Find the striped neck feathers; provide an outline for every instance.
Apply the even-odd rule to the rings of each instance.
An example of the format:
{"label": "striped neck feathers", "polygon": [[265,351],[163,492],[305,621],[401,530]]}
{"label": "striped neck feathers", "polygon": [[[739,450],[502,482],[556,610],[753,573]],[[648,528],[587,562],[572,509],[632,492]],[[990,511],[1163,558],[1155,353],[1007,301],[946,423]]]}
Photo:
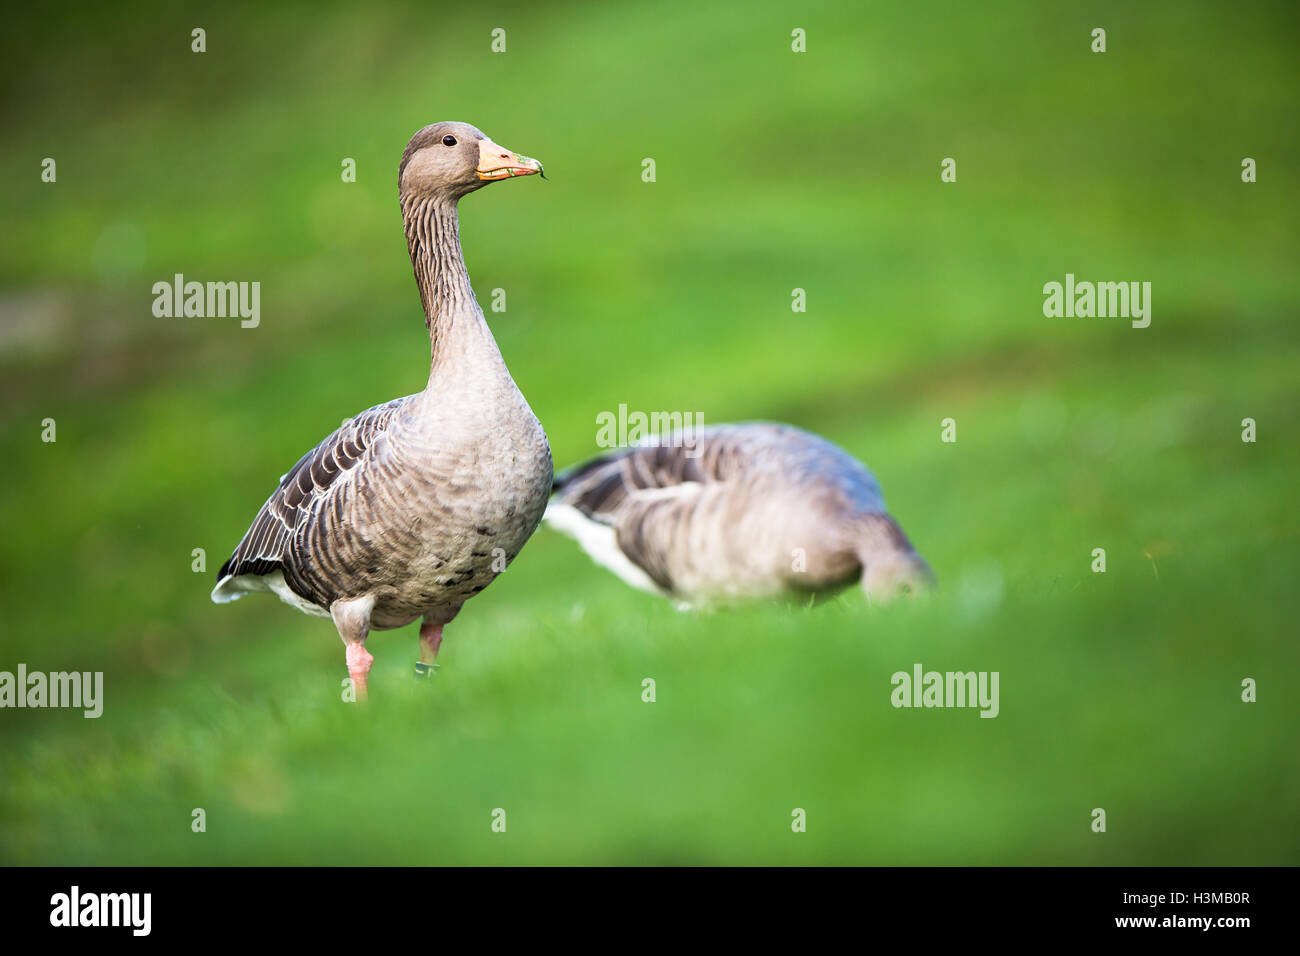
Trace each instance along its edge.
{"label": "striped neck feathers", "polygon": [[485,323],[471,287],[460,244],[456,200],[435,197],[417,198],[402,196],[401,201],[405,234],[430,338],[432,362],[435,368],[453,330],[458,324],[477,326]]}

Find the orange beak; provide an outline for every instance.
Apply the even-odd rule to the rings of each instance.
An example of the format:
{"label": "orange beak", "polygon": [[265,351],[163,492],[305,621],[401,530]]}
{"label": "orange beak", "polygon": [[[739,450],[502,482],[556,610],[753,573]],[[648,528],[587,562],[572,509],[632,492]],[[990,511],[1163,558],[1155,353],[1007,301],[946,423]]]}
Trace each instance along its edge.
{"label": "orange beak", "polygon": [[541,163],[535,159],[519,155],[500,146],[489,140],[481,140],[480,145],[480,157],[476,171],[480,180],[490,181],[518,176],[531,175],[544,172]]}

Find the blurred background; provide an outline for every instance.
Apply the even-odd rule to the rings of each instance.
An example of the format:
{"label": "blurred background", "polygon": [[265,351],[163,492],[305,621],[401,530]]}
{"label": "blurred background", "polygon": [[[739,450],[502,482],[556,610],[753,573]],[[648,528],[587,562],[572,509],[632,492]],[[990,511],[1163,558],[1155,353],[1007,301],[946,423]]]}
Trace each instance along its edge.
{"label": "blurred background", "polygon": [[[104,671],[104,712],[0,710],[0,863],[894,863],[1247,864],[1300,862],[1296,813],[1298,363],[1296,5],[800,3],[419,4],[106,5],[6,12],[0,152],[0,669]],[[429,351],[397,209],[396,164],[411,133],[439,119],[462,119],[546,165],[550,179],[495,184],[462,203],[462,243],[480,303],[505,288],[508,311],[487,316],[514,377],[548,431],[559,468],[596,451],[596,415],[617,409],[694,411],[707,422],[776,418],[825,434],[867,463],[942,587],[932,601],[872,611],[857,588],[816,610],[763,606],[692,616],[626,587],[545,528],[449,629],[434,684],[415,685],[416,629],[374,634],[371,707],[342,705],[343,652],[332,626],[259,596],[219,608],[208,601],[216,572],[286,468],[347,416],[424,386]],[[1000,672],[1001,714],[891,708],[891,673],[924,668]],[[1043,283],[1082,279],[1152,282],[1152,323],[1043,317]],[[154,317],[152,288],[173,277],[261,283],[261,322]],[[1242,679],[1258,681],[1258,703],[1240,701]],[[1256,159],[1258,183],[1241,182],[1242,158]],[[956,419],[958,442],[940,442],[942,419]],[[1094,27],[1107,29],[1107,52],[1090,52]],[[944,157],[957,160],[957,182],[939,181]],[[791,313],[792,289],[806,289],[807,313]],[[42,158],[57,160],[57,182],[41,182]],[[791,833],[792,809],[807,811],[807,833]],[[1089,571],[1096,547],[1107,549],[1107,573]],[[507,833],[490,831],[493,809],[507,811]],[[206,53],[190,52],[193,28],[206,30]],[[1240,441],[1245,417],[1257,421],[1258,442]],[[806,30],[807,53],[792,53],[792,29]],[[1096,807],[1108,813],[1106,834],[1089,829]]]}

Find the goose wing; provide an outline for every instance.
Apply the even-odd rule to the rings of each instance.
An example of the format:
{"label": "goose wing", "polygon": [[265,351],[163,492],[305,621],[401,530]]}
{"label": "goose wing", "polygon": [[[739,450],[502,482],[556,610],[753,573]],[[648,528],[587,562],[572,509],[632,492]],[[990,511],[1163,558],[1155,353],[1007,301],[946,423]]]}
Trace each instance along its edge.
{"label": "goose wing", "polygon": [[660,493],[689,486],[734,481],[751,471],[780,466],[787,457],[803,458],[827,442],[791,426],[766,421],[704,427],[692,433],[674,434],[617,449],[574,466],[557,476],[553,485],[558,500],[583,512],[589,519],[615,525],[621,513],[637,501],[665,497]]}
{"label": "goose wing", "polygon": [[325,507],[350,474],[365,462],[368,453],[383,436],[411,399],[407,396],[371,408],[352,418],[301,458],[281,479],[279,485],[262,507],[248,531],[218,573],[218,581],[242,575],[264,575],[283,567],[284,560],[305,520]]}
{"label": "goose wing", "polygon": [[[547,513],[557,527],[588,541],[600,540],[599,536],[588,537],[574,527],[575,519],[612,529],[616,549],[660,591],[674,593],[677,573],[693,559],[681,550],[693,538],[692,523],[711,524],[731,504],[723,486],[741,476],[751,464],[754,441],[767,437],[759,431],[764,425],[703,428],[691,436],[668,436],[659,443],[625,447],[600,456],[565,471],[556,478],[553,510]],[[625,575],[632,584],[645,584]]]}

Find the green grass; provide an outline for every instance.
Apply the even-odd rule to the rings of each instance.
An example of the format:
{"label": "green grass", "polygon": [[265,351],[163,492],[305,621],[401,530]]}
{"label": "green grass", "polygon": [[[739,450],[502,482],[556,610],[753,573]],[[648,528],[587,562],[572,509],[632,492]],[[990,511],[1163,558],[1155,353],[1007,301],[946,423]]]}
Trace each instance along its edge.
{"label": "green grass", "polygon": [[[526,5],[491,11],[306,6],[193,14],[17,14],[0,47],[5,74],[0,247],[0,670],[104,670],[105,715],[0,710],[0,863],[933,863],[1240,864],[1300,862],[1295,641],[1300,429],[1295,12],[1283,4],[1241,13],[1204,4],[1003,7],[893,4],[861,11],[833,4]],[[342,704],[343,649],[331,627],[264,598],[216,608],[207,598],[216,571],[283,470],[345,416],[423,385],[428,353],[396,207],[396,159],[414,129],[444,118],[470,120],[507,146],[544,159],[551,179],[493,186],[464,202],[461,238],[480,301],[505,287],[509,310],[488,319],[562,466],[594,451],[597,413],[618,408],[700,411],[706,420],[788,420],[837,440],[876,470],[892,509],[937,572],[942,590],[929,601],[872,611],[856,589],[820,609],[758,606],[693,616],[628,589],[548,530],[449,627],[436,680],[414,683],[415,629],[375,634],[371,706]],[[919,661],[928,669],[1000,671],[1001,715],[893,709],[889,676]],[[262,281],[262,324],[153,318],[150,286],[172,276]],[[1042,317],[1042,284],[1064,277],[1153,282],[1153,325]],[[1088,32],[1106,26],[1110,52],[1088,53]],[[789,53],[791,27],[808,29],[809,53]],[[194,25],[208,29],[208,54],[188,52]],[[1241,157],[1259,161],[1259,182],[1240,183]],[[958,183],[938,182],[944,156],[957,157]],[[42,157],[57,158],[58,183],[38,181]],[[339,182],[342,157],[357,158],[359,182]],[[487,49],[495,26],[508,29],[508,54]],[[790,313],[792,288],[807,289],[809,312]],[[939,442],[941,419],[957,419],[958,442]],[[1093,807],[1108,811],[1108,833],[1090,832]],[[1107,574],[1090,573],[1093,548],[1107,549]],[[1240,702],[1244,677],[1258,681],[1258,703]],[[43,418],[57,420],[57,443],[39,441]],[[1256,444],[1239,440],[1244,417],[1259,423]],[[808,811],[807,833],[790,832],[793,808]],[[193,808],[206,809],[207,833],[190,832]],[[192,548],[206,549],[207,573],[191,572]],[[645,156],[657,159],[658,182],[640,180]],[[493,809],[506,809],[507,833],[491,832]]]}

